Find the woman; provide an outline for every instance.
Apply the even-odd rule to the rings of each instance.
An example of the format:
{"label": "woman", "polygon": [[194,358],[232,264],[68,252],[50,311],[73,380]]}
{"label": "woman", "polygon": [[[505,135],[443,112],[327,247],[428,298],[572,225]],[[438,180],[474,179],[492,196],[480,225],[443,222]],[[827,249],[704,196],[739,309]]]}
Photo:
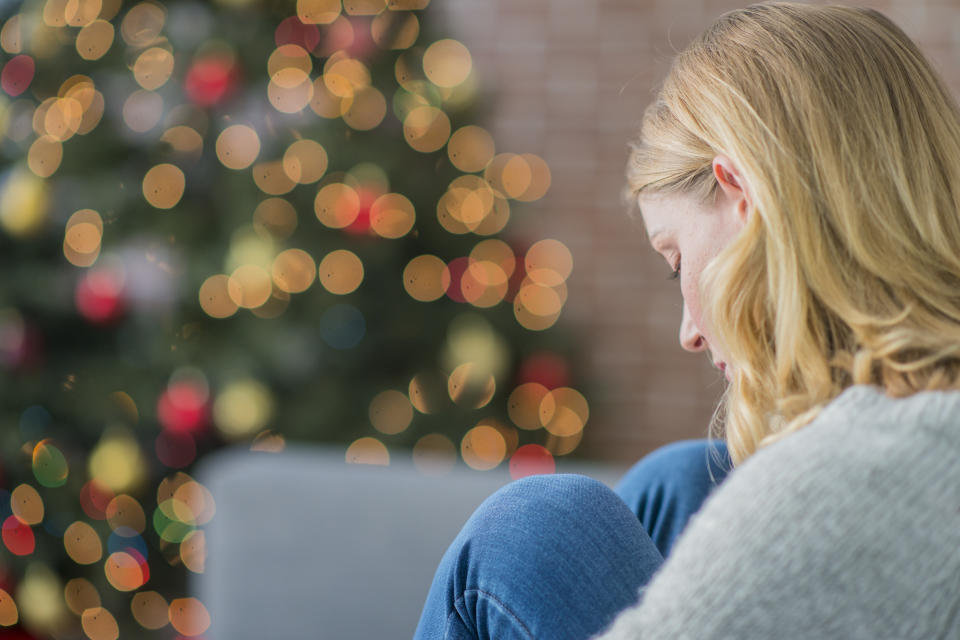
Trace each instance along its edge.
{"label": "woman", "polygon": [[537,476],[509,484],[479,508],[442,560],[418,629],[417,638],[636,638],[960,638],[960,118],[957,105],[922,54],[900,29],[873,9],[777,3],[755,5],[725,14],[677,57],[654,104],[648,109],[628,166],[629,187],[653,246],[679,277],[685,308],[679,337],[684,348],[708,352],[730,381],[720,414],[734,471],[692,517],[666,561],[628,504],[600,484],[578,476]]}

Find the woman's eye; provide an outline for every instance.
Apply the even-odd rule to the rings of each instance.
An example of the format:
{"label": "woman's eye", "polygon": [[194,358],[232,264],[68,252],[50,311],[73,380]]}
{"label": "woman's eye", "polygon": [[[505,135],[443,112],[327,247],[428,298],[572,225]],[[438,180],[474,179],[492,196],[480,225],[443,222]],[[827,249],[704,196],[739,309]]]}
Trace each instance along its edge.
{"label": "woman's eye", "polygon": [[679,278],[680,276],[681,268],[681,264],[680,260],[678,260],[677,265],[675,269],[671,274],[668,279],[674,280]]}

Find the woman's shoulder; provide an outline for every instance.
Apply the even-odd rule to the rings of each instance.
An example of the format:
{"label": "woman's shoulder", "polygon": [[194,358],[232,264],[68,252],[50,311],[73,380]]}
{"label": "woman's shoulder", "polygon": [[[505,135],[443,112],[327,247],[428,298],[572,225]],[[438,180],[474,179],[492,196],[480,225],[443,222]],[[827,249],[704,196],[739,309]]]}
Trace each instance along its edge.
{"label": "woman's shoulder", "polygon": [[952,623],[960,581],[960,467],[956,462],[960,440],[960,392],[927,392],[896,400],[869,386],[847,389],[805,428],[759,451],[732,472],[693,518],[659,574],[646,590],[642,606],[618,621],[624,635],[611,634],[609,638],[644,637],[753,638],[776,637],[866,638],[870,637],[939,638]]}

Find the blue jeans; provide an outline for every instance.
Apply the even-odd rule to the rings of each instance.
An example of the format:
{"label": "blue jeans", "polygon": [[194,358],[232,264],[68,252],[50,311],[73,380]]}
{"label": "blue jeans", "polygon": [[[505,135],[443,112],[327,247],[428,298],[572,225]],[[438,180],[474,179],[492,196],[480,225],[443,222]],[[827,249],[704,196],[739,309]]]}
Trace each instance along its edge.
{"label": "blue jeans", "polygon": [[731,465],[724,445],[718,441],[694,440],[671,444],[651,453],[631,468],[613,491],[600,482],[582,475],[564,474],[531,476],[510,483],[493,494],[479,506],[442,558],[431,587],[415,635],[415,640],[518,639],[584,640],[606,628],[621,610],[637,603],[642,589],[661,565],[692,514],[697,511],[709,492],[724,478]]}

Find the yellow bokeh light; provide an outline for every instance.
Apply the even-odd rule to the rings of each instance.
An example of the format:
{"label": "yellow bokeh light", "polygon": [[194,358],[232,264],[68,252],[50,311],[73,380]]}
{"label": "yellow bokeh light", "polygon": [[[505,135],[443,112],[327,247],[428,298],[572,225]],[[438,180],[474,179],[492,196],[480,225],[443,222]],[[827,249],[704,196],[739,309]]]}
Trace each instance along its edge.
{"label": "yellow bokeh light", "polygon": [[124,432],[109,433],[107,432],[89,456],[88,465],[91,478],[101,485],[108,488],[115,493],[127,492],[137,487],[143,480],[147,466],[139,446],[132,436]]}
{"label": "yellow bokeh light", "polygon": [[[565,282],[572,272],[573,264],[572,254],[565,244],[556,239],[545,239],[537,242],[529,248],[525,255],[524,261],[527,277],[536,284],[548,287],[555,287]],[[544,316],[554,311],[539,313]]]}
{"label": "yellow bokeh light", "polygon": [[386,446],[381,442],[375,438],[369,437],[363,437],[356,440],[347,448],[345,456],[346,462],[352,464],[362,464],[388,466],[390,457]]}
{"label": "yellow bokeh light", "polygon": [[412,378],[408,386],[408,396],[413,407],[422,414],[436,413],[448,400],[446,385],[447,381],[431,374],[419,373]]}
{"label": "yellow bokeh light", "polygon": [[301,47],[295,44],[284,44],[275,49],[268,59],[267,67],[268,75],[272,77],[278,72],[287,68],[294,68],[308,74],[312,71],[312,61],[308,52]]}
{"label": "yellow bokeh light", "polygon": [[395,77],[399,85],[404,89],[414,94],[420,93],[421,85],[427,81],[423,71],[423,50],[418,47],[404,51],[398,56],[394,66],[394,71]]}
{"label": "yellow bokeh light", "polygon": [[335,94],[327,85],[325,78],[322,75],[314,80],[314,87],[313,96],[309,105],[316,115],[329,119],[339,118],[352,105],[353,99],[352,91],[348,97],[342,97]]}
{"label": "yellow bokeh light", "polygon": [[229,277],[220,273],[206,279],[199,289],[199,299],[201,307],[205,313],[214,318],[224,318],[232,316],[237,311],[238,306],[231,298],[229,292]]}
{"label": "yellow bokeh light", "polygon": [[134,78],[141,87],[147,90],[156,90],[167,82],[172,74],[174,67],[174,55],[168,50],[161,47],[151,47],[139,55],[133,65]]}
{"label": "yellow bokeh light", "polygon": [[68,0],[65,7],[64,12],[65,20],[67,25],[75,27],[82,27],[88,25],[97,19],[102,9],[102,0]]}
{"label": "yellow bokeh light", "polygon": [[98,606],[84,610],[81,615],[81,625],[84,632],[90,640],[117,640],[119,637],[119,627],[114,617],[107,609]]}
{"label": "yellow bokeh light", "polygon": [[268,429],[256,435],[250,447],[250,451],[256,451],[272,453],[276,453],[285,450],[286,442],[282,435],[273,432]]}
{"label": "yellow bokeh light", "polygon": [[387,0],[343,0],[344,11],[349,15],[375,15],[379,14],[385,10],[387,5]]}
{"label": "yellow bokeh light", "polygon": [[143,194],[148,203],[158,209],[170,209],[178,203],[183,195],[185,187],[185,177],[182,171],[174,165],[167,163],[161,163],[151,168],[144,177],[142,188]]}
{"label": "yellow bokeh light", "polygon": [[13,515],[22,523],[28,525],[34,525],[38,524],[43,520],[44,512],[44,504],[42,498],[34,487],[26,484],[21,484],[12,491],[10,498],[10,504]]}
{"label": "yellow bokeh light", "polygon": [[451,126],[448,116],[441,110],[431,106],[422,106],[412,110],[403,121],[404,136],[408,144],[417,151],[426,153],[438,150],[446,144],[451,132]]}
{"label": "yellow bokeh light", "polygon": [[179,551],[180,558],[184,566],[189,570],[195,573],[203,573],[205,569],[206,549],[206,543],[204,531],[191,531],[184,539],[181,543]]}
{"label": "yellow bokeh light", "polygon": [[161,629],[169,623],[168,611],[168,605],[164,597],[155,591],[143,591],[135,594],[130,602],[131,612],[135,620],[145,629],[154,630]]}
{"label": "yellow bokeh light", "polygon": [[71,612],[80,617],[84,610],[101,606],[101,599],[99,593],[94,585],[89,581],[83,578],[75,578],[68,581],[64,588],[64,599]]}
{"label": "yellow bokeh light", "polygon": [[142,586],[145,582],[143,570],[137,558],[127,552],[119,551],[110,554],[104,564],[104,572],[107,580],[114,589],[124,592],[136,590]]}
{"label": "yellow bokeh light", "polygon": [[459,170],[468,173],[480,171],[487,166],[494,156],[495,148],[493,137],[483,128],[473,125],[469,125],[459,128],[450,138],[447,150],[451,163]]}
{"label": "yellow bokeh light", "polygon": [[205,525],[213,518],[216,510],[214,498],[208,489],[197,481],[189,480],[177,486],[172,495],[172,502],[174,517],[179,520],[194,525]]}
{"label": "yellow bokeh light", "polygon": [[450,375],[448,379],[448,392],[450,397],[456,404],[475,409],[480,408],[488,404],[494,395],[496,386],[494,377],[481,367],[479,367],[474,363],[470,362],[459,365]]}
{"label": "yellow bokeh light", "polygon": [[90,209],[82,209],[72,214],[67,223],[64,238],[64,255],[73,265],[85,267],[91,266],[99,255],[102,239],[103,222],[99,213]]}
{"label": "yellow bokeh light", "polygon": [[77,132],[80,135],[85,135],[93,130],[99,123],[102,117],[105,107],[105,101],[102,93],[98,91],[93,91],[90,107],[85,110],[83,116],[80,126]]}
{"label": "yellow bokeh light", "polygon": [[413,418],[413,408],[405,393],[394,390],[386,390],[374,397],[369,406],[368,412],[371,423],[381,433],[393,435],[404,431],[410,424]]}
{"label": "yellow bokeh light", "polygon": [[341,12],[341,0],[297,0],[297,15],[301,22],[308,24],[329,24],[338,18]]}
{"label": "yellow bokeh light", "polygon": [[254,165],[252,172],[255,183],[260,190],[269,195],[282,195],[287,193],[293,189],[295,184],[284,172],[281,159],[273,161],[263,162]]}
{"label": "yellow bokeh light", "polygon": [[548,190],[551,184],[552,179],[550,170],[548,165],[543,159],[536,155],[532,154],[523,154],[519,157],[525,163],[526,167],[530,174],[530,178],[527,188],[518,194],[513,196],[516,200],[527,202],[536,200],[542,198]]}
{"label": "yellow bokeh light", "polygon": [[291,114],[300,112],[310,104],[314,94],[314,85],[307,73],[298,68],[292,67],[286,67],[276,72],[271,78],[268,88],[268,99],[275,109],[283,113]]}
{"label": "yellow bokeh light", "polygon": [[129,10],[122,21],[120,29],[122,37],[127,44],[135,48],[147,46],[160,36],[161,31],[165,23],[166,17],[164,9],[159,5],[148,2],[141,2]]}
{"label": "yellow bokeh light", "polygon": [[413,46],[419,36],[420,30],[420,24],[414,13],[392,11],[381,13],[371,21],[371,34],[374,41],[380,48],[397,50],[406,49]]}
{"label": "yellow bokeh light", "polygon": [[248,126],[237,124],[228,127],[221,132],[216,141],[216,151],[218,159],[227,168],[237,170],[244,169],[253,164],[260,152],[261,145],[259,137],[255,130]]}
{"label": "yellow bokeh light", "polygon": [[413,227],[415,220],[415,211],[412,203],[405,196],[395,193],[389,193],[381,196],[371,205],[370,214],[371,227],[380,237],[395,239],[406,235]]}
{"label": "yellow bokeh light", "polygon": [[324,65],[323,74],[324,83],[331,92],[340,97],[349,97],[359,90],[370,86],[371,82],[370,72],[366,65],[359,60],[349,57],[345,52],[341,51],[331,55]]}
{"label": "yellow bokeh light", "polygon": [[270,390],[260,382],[252,379],[242,379],[230,383],[215,399],[213,410],[214,421],[219,431],[228,439],[240,439],[251,435],[265,428],[268,422],[272,419],[274,411],[274,401]]}
{"label": "yellow bokeh light", "polygon": [[472,468],[478,470],[489,470],[498,466],[505,459],[507,448],[506,441],[498,429],[487,424],[481,424],[468,431],[461,441],[461,455],[465,463]]}
{"label": "yellow bokeh light", "polygon": [[445,39],[436,41],[428,47],[423,56],[423,65],[424,73],[431,82],[440,87],[454,87],[465,81],[470,74],[472,67],[472,58],[467,48],[457,40]]}
{"label": "yellow bokeh light", "polygon": [[574,389],[569,387],[563,387],[552,390],[541,399],[539,410],[539,420],[548,432],[559,437],[570,437],[583,430],[589,418],[589,406],[584,396]]}
{"label": "yellow bokeh light", "polygon": [[522,284],[514,300],[514,313],[517,320],[522,326],[530,330],[544,330],[554,325],[561,312],[563,301],[559,293],[553,288],[540,285],[525,280],[525,284]]}
{"label": "yellow bokeh light", "polygon": [[418,471],[426,475],[442,475],[451,472],[456,462],[456,446],[447,436],[437,433],[422,436],[414,446],[412,453],[413,462]]}
{"label": "yellow bokeh light", "polygon": [[200,600],[191,597],[187,598],[174,599],[169,605],[168,614],[171,626],[179,633],[186,636],[197,636],[206,632],[210,625],[211,621],[209,613]]}
{"label": "yellow bokeh light", "polygon": [[321,223],[330,228],[343,228],[353,223],[359,214],[360,208],[360,199],[356,191],[348,185],[340,182],[332,182],[319,189],[314,204],[315,212]]}
{"label": "yellow bokeh light", "polygon": [[61,142],[52,136],[45,135],[36,139],[31,145],[27,155],[27,165],[32,172],[39,177],[46,178],[56,172],[62,162],[63,150]]}
{"label": "yellow bokeh light", "polygon": [[347,125],[356,130],[369,130],[378,126],[383,120],[387,111],[386,100],[381,92],[374,87],[369,86],[358,89],[354,94],[349,106],[343,111],[342,118]]}
{"label": "yellow bokeh light", "polygon": [[68,0],[47,0],[44,4],[42,13],[43,23],[50,27],[61,27],[66,26],[66,20],[65,11]]}
{"label": "yellow bokeh light", "polygon": [[146,526],[146,518],[143,509],[137,500],[127,494],[122,494],[113,498],[108,505],[105,512],[108,523],[112,530],[116,530],[121,527],[125,527],[137,533],[143,533]]}
{"label": "yellow bokeh light", "polygon": [[469,256],[470,262],[481,262],[486,261],[491,262],[500,267],[508,278],[512,275],[516,267],[516,257],[512,248],[504,241],[497,239],[489,239],[480,242],[472,249]]}
{"label": "yellow bokeh light", "polygon": [[288,238],[296,228],[298,223],[296,211],[290,202],[281,198],[267,198],[258,205],[253,214],[253,227],[258,234],[280,239]]}
{"label": "yellow bokeh light", "polygon": [[312,257],[304,251],[299,249],[289,249],[278,254],[272,265],[272,278],[275,285],[280,289],[288,293],[299,293],[304,291],[312,285],[316,277],[316,265]]}
{"label": "yellow bokeh light", "polygon": [[202,152],[203,146],[203,138],[194,128],[184,125],[177,125],[166,130],[161,137],[161,140],[169,145],[173,150],[177,152],[198,155]]}
{"label": "yellow bokeh light", "polygon": [[254,264],[245,264],[234,270],[227,283],[227,289],[230,299],[239,307],[249,309],[259,307],[267,301],[272,291],[272,280],[270,275],[264,268]]}
{"label": "yellow bokeh light", "polygon": [[467,302],[478,308],[489,308],[503,301],[508,291],[509,277],[502,267],[495,262],[484,260],[471,260],[467,268],[462,275],[460,285],[461,293]]}
{"label": "yellow bokeh light", "polygon": [[283,170],[291,180],[299,184],[306,184],[318,181],[325,174],[328,164],[328,156],[323,146],[314,140],[302,139],[293,143],[286,149],[282,161]]}
{"label": "yellow bokeh light", "polygon": [[517,386],[510,394],[507,404],[508,414],[511,420],[517,427],[527,430],[535,430],[543,426],[540,420],[540,407],[543,400],[550,391],[542,384],[531,382]]}
{"label": "yellow bokeh light", "polygon": [[572,453],[579,445],[583,437],[583,429],[571,435],[563,437],[550,434],[545,441],[544,446],[549,452],[555,456],[563,456]]}
{"label": "yellow bokeh light", "polygon": [[19,613],[15,601],[9,593],[0,588],[0,626],[11,626],[17,623],[19,619]]}
{"label": "yellow bokeh light", "polygon": [[346,295],[356,290],[364,280],[364,269],[363,264],[359,257],[349,250],[342,249],[330,252],[321,261],[318,267],[318,275],[321,283],[326,290],[337,295]]}
{"label": "yellow bokeh light", "polygon": [[80,521],[76,521],[65,530],[63,540],[65,549],[69,557],[75,562],[83,565],[95,563],[101,559],[103,551],[102,542],[93,527],[87,523]]}
{"label": "yellow bokeh light", "polygon": [[441,298],[447,291],[450,285],[451,277],[450,270],[444,261],[437,257],[429,254],[413,258],[406,266],[403,273],[403,284],[407,293],[416,300],[423,302],[429,302]]}
{"label": "yellow bokeh light", "polygon": [[7,53],[13,55],[21,53],[23,45],[21,18],[21,14],[15,14],[7,19],[0,30],[0,47]]}
{"label": "yellow bokeh light", "polygon": [[124,122],[131,130],[140,133],[148,131],[158,124],[162,116],[163,110],[163,101],[161,96],[154,92],[141,89],[132,93],[123,104],[122,114]]}
{"label": "yellow bokeh light", "polygon": [[48,214],[49,198],[45,181],[32,173],[21,169],[14,169],[0,189],[0,226],[8,233],[16,237],[29,236],[39,231],[43,226]]}
{"label": "yellow bokeh light", "polygon": [[83,27],[77,35],[75,46],[79,56],[86,60],[98,60],[108,52],[114,41],[115,31],[113,25],[107,21],[98,19]]}
{"label": "yellow bokeh light", "polygon": [[[84,107],[80,101],[73,97],[63,97],[55,100],[50,104],[44,116],[43,129],[48,135],[59,141],[66,141],[78,131],[82,122]],[[88,88],[87,92],[88,98],[92,98],[92,85],[87,83]]]}

